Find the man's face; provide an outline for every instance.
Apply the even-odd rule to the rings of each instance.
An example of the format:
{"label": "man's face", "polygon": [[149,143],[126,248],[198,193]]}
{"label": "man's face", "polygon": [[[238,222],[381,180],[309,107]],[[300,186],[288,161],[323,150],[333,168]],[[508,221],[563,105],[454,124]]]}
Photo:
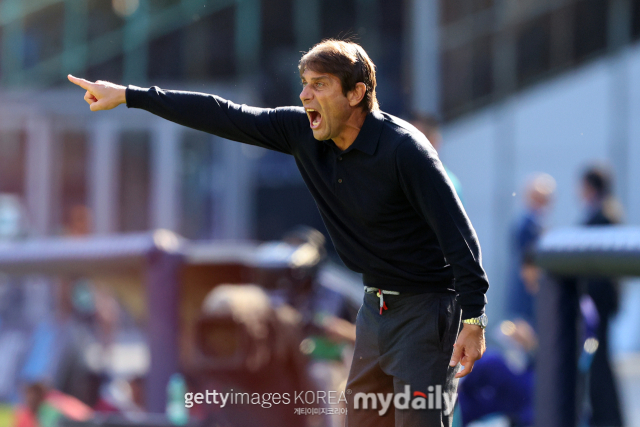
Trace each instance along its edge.
{"label": "man's face", "polygon": [[301,75],[303,88],[300,94],[300,98],[307,113],[314,138],[318,140],[328,140],[339,136],[344,129],[347,121],[356,107],[351,106],[348,99],[343,93],[339,78],[332,74],[320,73],[308,69]]}
{"label": "man's face", "polygon": [[582,200],[585,204],[589,206],[597,203],[598,197],[597,191],[587,182],[584,179],[581,183],[580,191]]}

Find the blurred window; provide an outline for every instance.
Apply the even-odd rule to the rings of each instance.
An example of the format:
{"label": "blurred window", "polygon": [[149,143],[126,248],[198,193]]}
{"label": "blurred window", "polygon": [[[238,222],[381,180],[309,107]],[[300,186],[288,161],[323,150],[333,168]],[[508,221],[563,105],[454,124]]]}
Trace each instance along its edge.
{"label": "blurred window", "polygon": [[575,7],[574,3],[557,9],[550,13],[551,48],[550,55],[550,66],[552,70],[565,68],[575,63],[574,54],[574,45]]}
{"label": "blurred window", "polygon": [[443,52],[441,65],[442,69],[441,75],[443,91],[442,98],[443,109],[447,116],[458,110],[471,101],[471,93],[473,50],[472,45],[470,44]]}
{"label": "blurred window", "polygon": [[[88,67],[86,73],[86,79],[92,81],[101,80],[110,81],[123,84],[128,84],[127,82],[123,82],[123,55],[119,55],[114,58],[91,67]],[[91,57],[92,53],[88,53],[89,58]]]}
{"label": "blurred window", "polygon": [[[441,22],[441,36],[452,36],[453,40],[441,40],[442,116],[447,119],[466,113],[495,99],[494,67],[498,67],[505,84],[500,85],[500,96],[525,87],[607,51],[610,0],[570,0],[561,5],[553,2],[494,2],[490,0],[448,0],[440,2]],[[640,38],[640,0],[630,0],[630,13],[615,19],[631,19],[631,35],[634,40]],[[514,46],[511,42],[511,35],[515,35]],[[493,45],[505,52],[494,51]],[[617,22],[610,25],[625,25]]]}
{"label": "blurred window", "polygon": [[112,1],[98,0],[88,0],[87,11],[88,9],[88,19],[91,24],[87,26],[88,38],[92,39],[118,29],[123,25],[124,25],[125,19],[117,15],[114,11]]}
{"label": "blurred window", "polygon": [[[272,0],[262,3],[261,12],[261,27],[260,70],[264,80],[271,83],[259,84],[260,96],[264,106],[272,106],[289,105],[293,102],[300,102],[297,98],[298,92],[293,90],[299,81],[295,71],[301,53],[295,49],[296,43],[294,31],[293,4],[294,0]],[[305,19],[310,19],[320,20],[319,16],[313,17],[309,16]],[[312,47],[308,45],[305,49]]]}
{"label": "blurred window", "polygon": [[632,36],[634,40],[635,40],[640,38],[640,0],[632,0]]}
{"label": "blurred window", "polygon": [[64,20],[64,4],[61,2],[44,8],[27,16],[24,20],[25,42],[25,67],[34,66],[38,61],[50,58],[61,53],[62,51]]}
{"label": "blurred window", "polygon": [[120,146],[120,176],[119,189],[120,211],[120,231],[127,232],[148,230],[150,226],[149,216],[150,174],[150,139],[148,133],[140,131],[129,131],[122,134]]}
{"label": "blurred window", "polygon": [[454,22],[476,12],[493,7],[493,0],[440,0],[441,18],[441,23],[446,24]]}
{"label": "blurred window", "polygon": [[[122,28],[126,20],[118,15],[114,12],[112,1],[98,0],[88,0],[88,20],[90,23],[87,27],[87,36],[90,41]],[[123,70],[123,59],[122,54],[107,61],[99,63],[87,69],[85,75],[87,79],[92,81],[99,80],[113,81],[118,83],[122,82]],[[91,63],[94,57],[102,58],[102,52],[89,50],[87,57],[88,62]],[[111,42],[117,45],[122,45],[122,33],[110,35]]]}
{"label": "blurred window", "polygon": [[356,21],[356,1],[332,0],[323,0],[321,3],[321,31],[322,39],[331,38],[347,37],[357,32],[357,30],[354,26]]}
{"label": "blurred window", "polygon": [[62,145],[59,154],[59,161],[55,163],[60,165],[60,204],[54,219],[57,228],[62,231],[67,232],[76,215],[77,208],[83,206],[87,206],[87,182],[88,178],[87,173],[87,145],[86,134],[77,132],[65,132],[61,134]]}
{"label": "blurred window", "polygon": [[490,94],[493,89],[493,75],[492,58],[493,58],[491,37],[482,37],[475,40],[473,46],[473,51],[472,66],[473,70],[472,77],[472,95],[474,99],[482,98]]}
{"label": "blurred window", "polygon": [[271,0],[266,2],[262,2],[261,13],[261,19],[262,25],[261,32],[262,50],[264,54],[264,58],[270,58],[269,53],[271,49],[283,46],[295,46],[293,14],[293,0]]}
{"label": "blurred window", "polygon": [[376,20],[380,32],[377,38],[378,45],[376,55],[373,59],[377,69],[377,96],[385,112],[400,116],[406,108],[407,95],[411,92],[411,88],[407,87],[405,76],[406,72],[407,62],[404,58],[405,52],[399,47],[405,45],[406,40],[403,28],[408,5],[403,2],[396,2],[380,1],[377,10],[378,16],[385,18]]}
{"label": "blurred window", "polygon": [[181,29],[150,41],[148,49],[149,51],[149,61],[150,61],[148,73],[149,80],[153,81],[164,80],[175,80],[182,79],[182,64],[184,61],[182,57],[183,47],[183,37],[184,31]]}
{"label": "blurred window", "polygon": [[576,3],[575,27],[575,49],[576,59],[579,61],[602,51],[606,48],[607,38],[608,2],[605,0],[584,0]]}
{"label": "blurred window", "polygon": [[[202,77],[209,79],[216,77],[235,77],[236,67],[235,42],[235,8],[227,8],[202,19],[206,29],[206,38],[200,42],[203,45],[197,50],[201,53],[203,49],[207,51],[206,57],[208,74]],[[194,48],[194,46],[189,45],[189,49]]]}
{"label": "blurred window", "polygon": [[190,132],[185,132],[181,152],[182,157],[181,178],[181,198],[180,206],[182,210],[181,217],[181,225],[180,234],[190,239],[204,239],[211,238],[213,234],[212,226],[213,186],[212,170],[215,146],[210,135],[202,133]]}
{"label": "blurred window", "polygon": [[549,71],[550,67],[551,30],[550,21],[550,13],[531,22],[520,30],[517,39],[517,82],[521,86],[538,78],[543,74]]}
{"label": "blurred window", "polygon": [[443,108],[445,116],[455,115],[486,99],[493,92],[493,59],[491,37],[478,37],[465,46],[442,52],[442,62]]}
{"label": "blurred window", "polygon": [[25,164],[26,160],[25,156],[26,136],[24,132],[12,132],[4,131],[0,133],[0,193],[10,193],[24,196]]}

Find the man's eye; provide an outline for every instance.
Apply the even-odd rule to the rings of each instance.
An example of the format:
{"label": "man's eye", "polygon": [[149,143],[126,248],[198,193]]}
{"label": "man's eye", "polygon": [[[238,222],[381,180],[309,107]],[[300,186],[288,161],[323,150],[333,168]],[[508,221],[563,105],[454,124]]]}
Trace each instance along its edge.
{"label": "man's eye", "polygon": [[325,84],[321,82],[317,82],[319,83],[316,83],[316,87],[323,87],[324,85]]}

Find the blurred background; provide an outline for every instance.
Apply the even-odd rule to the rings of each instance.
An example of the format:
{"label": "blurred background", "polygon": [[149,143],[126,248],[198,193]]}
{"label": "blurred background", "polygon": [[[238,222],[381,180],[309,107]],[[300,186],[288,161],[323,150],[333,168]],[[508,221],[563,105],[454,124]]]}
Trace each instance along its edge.
{"label": "blurred background", "polygon": [[[300,339],[328,337],[335,355],[312,356],[320,340],[290,347],[304,356],[299,369],[312,380],[330,367],[340,385],[348,367],[353,317],[359,304],[361,280],[344,268],[335,254],[317,209],[291,157],[182,128],[139,110],[118,109],[92,114],[82,98],[84,92],[66,81],[66,74],[118,83],[214,93],[239,103],[268,107],[300,104],[297,63],[302,53],[324,38],[349,38],[363,45],[377,67],[379,100],[383,111],[410,120],[436,145],[478,234],[490,283],[488,313],[500,355],[514,348],[535,360],[535,318],[514,308],[534,303],[539,272],[527,268],[532,247],[547,230],[589,223],[601,210],[609,223],[640,224],[640,1],[636,0],[90,0],[0,0],[0,272],[0,401],[5,404],[0,421],[10,426],[17,420],[53,425],[61,419],[90,420],[97,413],[164,412],[172,390],[198,391],[197,372],[216,369],[192,361],[208,347],[196,337],[208,323],[205,296],[219,284],[257,283],[268,297],[271,311],[293,306],[297,314]],[[589,290],[606,331],[597,336],[611,357],[602,366],[610,366],[619,398],[617,403],[624,425],[640,425],[640,413],[634,404],[640,397],[640,282],[626,277],[610,286],[617,302],[607,311]],[[187,301],[169,318],[167,338],[154,323],[151,307],[165,307],[161,297],[153,298],[150,283],[181,289],[199,289],[165,296]],[[486,425],[532,425],[532,419],[496,412],[489,418],[458,413],[456,421]],[[55,391],[78,400],[62,405],[63,418],[27,416]],[[581,425],[622,425],[614,420],[601,424],[592,402],[577,405]],[[124,342],[121,371],[95,362]],[[308,244],[318,253],[308,265],[292,264],[293,254]],[[89,373],[73,383],[64,365],[85,364]],[[512,340],[521,319],[531,326],[533,339]],[[154,355],[180,346],[167,365],[154,365]],[[223,343],[238,335],[219,325],[218,339]],[[306,283],[304,298],[292,291],[292,283]],[[238,384],[211,373],[213,384]],[[164,264],[149,260],[156,251],[169,259]],[[219,419],[213,425],[238,425],[236,419]],[[79,335],[64,346],[57,337],[74,334]],[[115,399],[108,411],[97,403]],[[298,416],[298,423],[324,423]],[[215,354],[235,355],[233,346]],[[242,288],[261,302],[259,292]],[[203,412],[194,419],[216,419]],[[128,422],[150,422],[129,416]],[[74,348],[77,360],[65,355]],[[523,397],[531,409],[534,398]]]}

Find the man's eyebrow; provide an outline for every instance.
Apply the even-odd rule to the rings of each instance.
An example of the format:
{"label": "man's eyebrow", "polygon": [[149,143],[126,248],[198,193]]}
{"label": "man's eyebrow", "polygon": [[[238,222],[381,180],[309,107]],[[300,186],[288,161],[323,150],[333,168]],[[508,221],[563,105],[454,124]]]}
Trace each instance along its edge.
{"label": "man's eyebrow", "polygon": [[[310,76],[309,81],[328,80],[329,78],[329,77],[325,75],[321,75],[323,76],[315,77],[311,77]],[[306,81],[305,77],[301,77],[301,79],[303,82]]]}

